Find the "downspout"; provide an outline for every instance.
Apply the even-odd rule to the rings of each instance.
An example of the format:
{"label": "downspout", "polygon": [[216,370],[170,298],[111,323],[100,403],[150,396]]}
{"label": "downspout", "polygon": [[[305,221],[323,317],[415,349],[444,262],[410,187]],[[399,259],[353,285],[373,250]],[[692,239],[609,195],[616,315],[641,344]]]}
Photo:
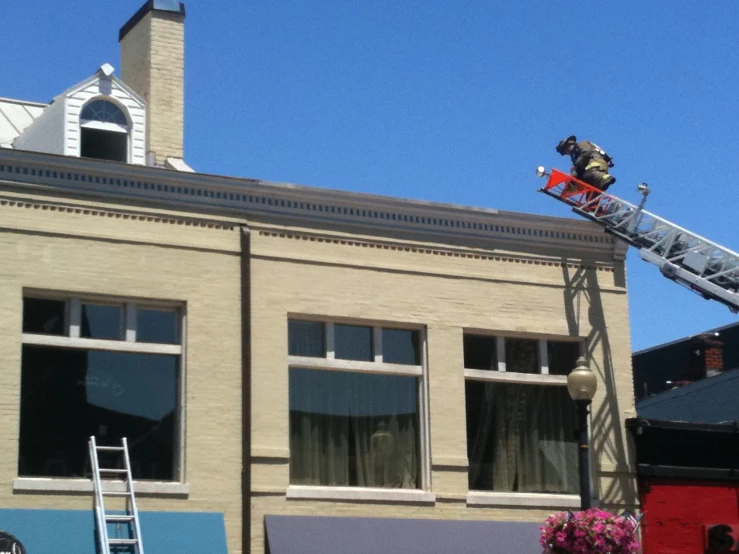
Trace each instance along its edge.
{"label": "downspout", "polygon": [[251,536],[251,276],[250,231],[247,227],[242,225],[240,238],[241,248],[240,268],[241,280],[241,349],[242,371],[242,462],[241,484],[242,496],[242,554],[250,554]]}

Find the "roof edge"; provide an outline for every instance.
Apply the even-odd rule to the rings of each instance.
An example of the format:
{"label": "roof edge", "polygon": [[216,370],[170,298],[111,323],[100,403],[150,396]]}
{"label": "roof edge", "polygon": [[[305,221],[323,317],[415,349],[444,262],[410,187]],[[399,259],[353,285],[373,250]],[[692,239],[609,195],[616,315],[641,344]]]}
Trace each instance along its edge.
{"label": "roof edge", "polygon": [[119,42],[150,12],[167,12],[177,14],[181,14],[184,20],[185,14],[185,4],[174,0],[147,0],[141,7],[119,30]]}

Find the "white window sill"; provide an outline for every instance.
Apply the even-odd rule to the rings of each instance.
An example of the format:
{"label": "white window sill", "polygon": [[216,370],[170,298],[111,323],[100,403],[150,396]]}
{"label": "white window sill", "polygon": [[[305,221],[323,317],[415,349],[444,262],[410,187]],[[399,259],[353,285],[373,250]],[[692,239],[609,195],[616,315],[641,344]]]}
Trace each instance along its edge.
{"label": "white window sill", "polygon": [[580,508],[580,495],[533,493],[499,492],[475,491],[467,494],[467,506],[508,506],[560,508]]}
{"label": "white window sill", "polygon": [[332,500],[358,500],[397,503],[424,503],[433,504],[436,499],[435,494],[423,490],[405,489],[369,488],[353,487],[331,487],[309,486],[290,486],[286,492],[286,498],[291,499]]}
{"label": "white window sill", "polygon": [[[13,480],[13,492],[40,492],[53,493],[86,492],[92,494],[93,489],[91,480],[87,479],[17,478]],[[133,485],[135,494],[145,494],[177,496],[188,496],[190,487],[188,483],[143,481],[134,481]],[[125,484],[121,481],[103,481],[103,490],[107,492],[125,492]]]}

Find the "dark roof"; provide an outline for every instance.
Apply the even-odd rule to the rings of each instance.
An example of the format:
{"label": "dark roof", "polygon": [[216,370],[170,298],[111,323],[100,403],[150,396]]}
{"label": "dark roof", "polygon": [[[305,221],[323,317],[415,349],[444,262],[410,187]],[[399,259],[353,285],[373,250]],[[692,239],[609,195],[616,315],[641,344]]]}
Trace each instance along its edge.
{"label": "dark roof", "polygon": [[702,378],[700,369],[703,365],[702,354],[702,346],[706,339],[710,340],[715,338],[723,342],[723,360],[725,369],[739,368],[739,322],[708,330],[701,333],[632,353],[632,360],[635,396],[638,401],[651,394],[657,394],[669,389],[668,381],[693,381]]}
{"label": "dark roof", "polygon": [[640,418],[626,419],[626,426],[632,434],[636,449],[637,473],[642,478],[661,477],[709,481],[739,481],[739,425],[734,423],[720,424],[674,422]]}
{"label": "dark roof", "polygon": [[640,418],[698,423],[715,423],[739,421],[739,370],[730,370],[716,376],[703,379],[641,400],[637,405],[637,413]]}

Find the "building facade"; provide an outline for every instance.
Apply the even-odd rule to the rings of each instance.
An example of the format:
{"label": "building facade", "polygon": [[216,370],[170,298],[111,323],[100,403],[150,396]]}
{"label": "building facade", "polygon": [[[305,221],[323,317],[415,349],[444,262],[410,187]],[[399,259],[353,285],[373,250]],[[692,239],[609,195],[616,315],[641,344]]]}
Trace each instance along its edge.
{"label": "building facade", "polygon": [[[566,391],[566,376],[583,354],[600,379],[592,416],[594,494],[603,507],[634,510],[638,502],[624,418],[634,415],[623,247],[589,222],[230,178],[193,172],[183,160],[181,78],[183,5],[151,0],[121,29],[122,79],[107,66],[48,105],[3,99],[0,114],[17,125],[0,127],[1,298],[0,349],[3,415],[0,436],[8,454],[0,462],[0,522],[30,550],[45,551],[57,538],[44,530],[66,525],[79,552],[95,551],[86,442],[90,435],[111,443],[128,437],[146,547],[171,553],[200,548],[233,552],[325,552],[349,547],[358,552],[399,549],[433,551],[538,551],[537,526],[551,511],[579,507],[574,406]],[[58,122],[54,110],[68,114]]]}

